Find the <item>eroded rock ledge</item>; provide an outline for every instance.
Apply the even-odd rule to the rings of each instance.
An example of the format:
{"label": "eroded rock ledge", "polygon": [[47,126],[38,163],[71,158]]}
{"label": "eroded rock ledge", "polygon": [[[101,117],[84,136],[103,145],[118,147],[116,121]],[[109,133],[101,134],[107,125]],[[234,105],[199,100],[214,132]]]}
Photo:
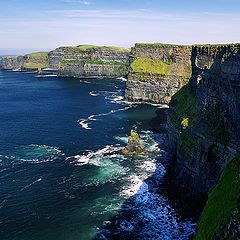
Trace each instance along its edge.
{"label": "eroded rock ledge", "polygon": [[187,83],[191,75],[191,56],[192,46],[185,46],[161,44],[137,44],[131,49],[130,58],[130,63],[128,79],[126,89],[125,97],[127,101],[142,102],[148,102],[164,104],[168,104],[170,101],[172,96],[183,86]]}

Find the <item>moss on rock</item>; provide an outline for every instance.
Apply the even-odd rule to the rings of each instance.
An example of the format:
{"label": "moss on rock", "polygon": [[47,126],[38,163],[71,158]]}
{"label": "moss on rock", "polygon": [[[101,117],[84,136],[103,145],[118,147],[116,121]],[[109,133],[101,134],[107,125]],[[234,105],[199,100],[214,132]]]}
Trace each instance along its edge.
{"label": "moss on rock", "polygon": [[121,152],[125,155],[147,155],[147,153],[144,146],[141,144],[139,135],[135,130],[131,130],[131,132],[130,136],[128,140],[128,144],[124,150]]}
{"label": "moss on rock", "polygon": [[170,67],[172,64],[172,62],[170,62],[166,63],[161,60],[152,59],[152,58],[144,56],[142,56],[138,58],[131,64],[131,67],[133,72],[144,73],[164,74],[168,74],[169,72]]}
{"label": "moss on rock", "polygon": [[[217,186],[209,192],[208,201],[201,215],[195,240],[199,240],[224,239],[238,239],[240,233],[238,228],[240,225],[240,160],[240,153],[238,153],[225,169],[222,174],[219,182]],[[236,229],[233,227],[236,225]]]}

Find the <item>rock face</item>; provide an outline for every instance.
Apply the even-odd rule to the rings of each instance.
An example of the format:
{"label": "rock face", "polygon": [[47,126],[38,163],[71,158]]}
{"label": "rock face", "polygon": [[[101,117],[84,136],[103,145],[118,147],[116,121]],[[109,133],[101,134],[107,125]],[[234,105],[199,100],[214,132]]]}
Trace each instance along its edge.
{"label": "rock face", "polygon": [[127,75],[127,71],[129,62],[129,51],[128,49],[113,47],[87,46],[85,45],[81,45],[76,47],[61,47],[49,53],[49,58],[50,68],[59,70],[59,75],[65,77],[119,77]]}
{"label": "rock face", "polygon": [[47,68],[49,64],[48,63],[48,53],[46,52],[34,52],[36,53],[27,54],[23,56],[10,56],[2,57],[2,59],[0,61],[0,67],[1,69],[12,70],[16,69],[29,70],[36,70],[40,69]]}
{"label": "rock face", "polygon": [[[194,191],[205,193],[216,184],[222,171],[235,155],[240,146],[240,128],[239,124],[240,116],[240,101],[239,97],[240,91],[240,45],[216,46],[208,45],[210,46],[193,46],[192,55],[192,76],[189,83],[184,87],[171,100],[168,120],[169,126],[169,145],[176,158],[174,169],[177,181],[186,187]],[[189,126],[184,129],[181,125],[182,120],[187,118]]]}
{"label": "rock face", "polygon": [[21,56],[3,56],[5,57],[1,57],[0,62],[0,69],[10,70],[15,69],[20,69],[23,65],[23,57]]}
{"label": "rock face", "polygon": [[203,194],[209,193],[208,200],[200,219],[196,239],[239,239],[240,230],[240,206],[239,202],[240,194],[240,163],[239,165],[240,158],[238,152],[240,148],[240,100],[239,96],[240,92],[240,44],[233,45],[214,45],[192,46],[192,53],[191,61],[192,69],[192,75],[189,83],[174,95],[171,100],[168,118],[168,145],[174,157],[172,171],[172,175],[176,184],[182,186],[192,192]]}
{"label": "rock face", "polygon": [[130,136],[128,140],[128,144],[126,147],[122,152],[124,155],[147,155],[147,153],[144,146],[140,143],[140,138],[138,134],[135,130],[131,130],[131,132]]}
{"label": "rock face", "polygon": [[126,101],[143,102],[148,102],[166,104],[170,102],[172,96],[183,86],[187,83],[191,75],[191,46],[181,46],[161,44],[137,44],[131,49],[130,60],[130,71],[128,77],[125,95]]}

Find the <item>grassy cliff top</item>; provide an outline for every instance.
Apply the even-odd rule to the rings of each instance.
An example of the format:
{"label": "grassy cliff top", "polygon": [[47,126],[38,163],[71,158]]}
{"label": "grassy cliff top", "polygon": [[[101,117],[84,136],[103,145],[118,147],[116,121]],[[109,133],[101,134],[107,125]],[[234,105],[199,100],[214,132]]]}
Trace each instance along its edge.
{"label": "grassy cliff top", "polygon": [[72,48],[78,48],[78,49],[83,51],[94,50],[102,50],[117,51],[123,52],[130,51],[130,49],[126,48],[117,47],[113,46],[103,46],[87,45],[80,45]]}
{"label": "grassy cliff top", "polygon": [[198,47],[239,47],[240,45],[240,43],[224,43],[226,44],[222,43],[224,44],[193,44],[194,48],[195,46]]}
{"label": "grassy cliff top", "polygon": [[29,58],[25,60],[23,66],[24,68],[29,69],[33,69],[44,68],[48,67],[49,63],[48,62],[48,52],[35,52],[23,56]]}
{"label": "grassy cliff top", "polygon": [[32,52],[34,53],[30,53],[25,55],[26,57],[39,58],[46,58],[48,56],[48,52]]}
{"label": "grassy cliff top", "polygon": [[131,65],[132,71],[136,73],[145,73],[164,74],[168,74],[169,72],[169,70],[172,64],[170,61],[170,63],[166,63],[160,60],[156,60],[149,57],[142,56],[142,57],[137,58]]}
{"label": "grassy cliff top", "polygon": [[219,182],[217,186],[209,192],[208,201],[201,215],[197,233],[195,240],[210,239],[215,239],[216,235],[222,236],[222,231],[228,232],[228,235],[226,239],[234,239],[231,232],[229,232],[228,227],[228,223],[231,217],[235,218],[238,221],[240,221],[240,200],[240,156],[239,152],[236,156],[225,169],[222,174]]}
{"label": "grassy cliff top", "polygon": [[159,43],[137,43],[136,42],[135,47],[188,47],[191,45],[181,45],[175,44]]}

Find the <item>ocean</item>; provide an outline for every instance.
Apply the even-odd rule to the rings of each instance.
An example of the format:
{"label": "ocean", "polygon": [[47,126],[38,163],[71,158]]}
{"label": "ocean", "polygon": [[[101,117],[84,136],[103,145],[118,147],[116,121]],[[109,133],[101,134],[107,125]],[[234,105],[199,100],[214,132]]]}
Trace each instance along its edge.
{"label": "ocean", "polygon": [[[195,230],[196,224],[190,219],[182,219],[166,197],[158,193],[157,189],[166,172],[166,167],[162,160],[167,153],[161,146],[165,133],[160,131],[154,131],[156,123],[156,112],[161,111],[163,107],[143,104],[130,104],[123,101],[125,82],[115,79],[87,79],[59,78],[51,75],[40,77],[34,73],[26,72],[0,71],[0,101],[1,105],[0,116],[0,240],[79,240],[102,239],[162,239],[189,239]],[[148,156],[128,157],[120,154],[120,150],[127,144],[128,135],[133,127],[137,127],[143,142],[149,152]]]}

